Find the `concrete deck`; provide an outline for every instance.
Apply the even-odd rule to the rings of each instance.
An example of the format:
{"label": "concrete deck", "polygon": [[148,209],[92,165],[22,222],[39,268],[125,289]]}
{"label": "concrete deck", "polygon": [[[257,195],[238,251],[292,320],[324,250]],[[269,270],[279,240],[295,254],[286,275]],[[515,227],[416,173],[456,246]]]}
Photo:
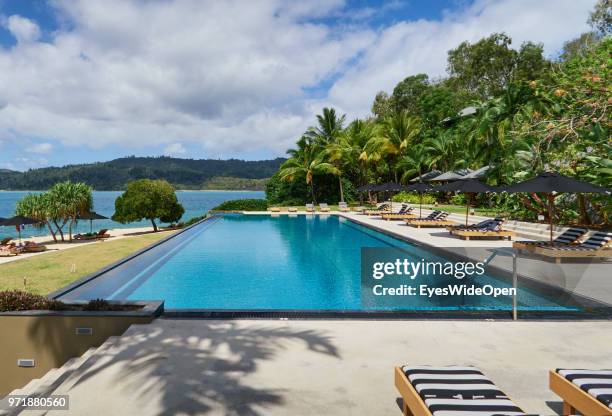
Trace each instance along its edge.
{"label": "concrete deck", "polygon": [[526,411],[546,415],[560,414],[560,400],[548,388],[548,370],[557,367],[592,368],[612,368],[612,322],[401,321],[233,321],[160,319],[149,325],[132,327],[112,346],[96,353],[49,394],[69,394],[71,411],[41,412],[29,411],[22,414],[71,415],[98,414],[123,415],[401,415],[399,396],[393,385],[393,367],[400,364],[471,365],[479,367]]}

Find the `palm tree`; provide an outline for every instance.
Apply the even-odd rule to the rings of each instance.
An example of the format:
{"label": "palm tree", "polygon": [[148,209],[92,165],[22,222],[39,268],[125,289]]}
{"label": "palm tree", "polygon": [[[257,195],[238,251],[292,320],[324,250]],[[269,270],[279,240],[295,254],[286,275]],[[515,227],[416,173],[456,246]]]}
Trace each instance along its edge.
{"label": "palm tree", "polygon": [[335,175],[341,174],[336,167],[330,163],[325,162],[318,149],[311,141],[308,137],[304,136],[297,142],[297,149],[290,149],[287,153],[291,156],[281,167],[279,173],[280,179],[286,181],[292,181],[299,177],[304,177],[306,184],[310,186],[313,203],[316,203],[316,198],[314,182],[314,175],[317,173],[327,173]]}
{"label": "palm tree", "polygon": [[423,175],[424,171],[425,170],[430,168],[432,163],[429,155],[424,145],[420,144],[411,147],[410,152],[399,160],[398,164],[398,168],[403,171],[401,179],[403,183],[415,177]]}
{"label": "palm tree", "polygon": [[386,155],[389,159],[390,166],[393,171],[395,182],[398,182],[397,162],[408,150],[410,146],[421,130],[420,120],[412,116],[406,111],[397,112],[384,120],[381,126],[380,136],[377,137],[372,144],[374,148],[377,148],[379,152]]}
{"label": "palm tree", "polygon": [[324,107],[321,115],[317,115],[318,126],[309,127],[305,134],[315,145],[323,147],[335,141],[341,133],[347,115],[337,116],[335,109]]}

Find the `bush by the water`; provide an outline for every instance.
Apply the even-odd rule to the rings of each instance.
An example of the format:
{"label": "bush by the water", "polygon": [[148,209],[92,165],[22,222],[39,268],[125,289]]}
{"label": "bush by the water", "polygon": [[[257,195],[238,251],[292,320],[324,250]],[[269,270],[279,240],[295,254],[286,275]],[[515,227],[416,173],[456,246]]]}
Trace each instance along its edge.
{"label": "bush by the water", "polygon": [[66,305],[58,300],[49,299],[43,296],[17,290],[1,291],[0,294],[0,312],[36,310],[62,310],[66,309]]}
{"label": "bush by the water", "polygon": [[226,201],[216,207],[211,210],[213,211],[266,211],[268,206],[267,200],[263,199],[241,199],[237,200],[232,200]]}
{"label": "bush by the water", "polygon": [[[393,202],[399,202],[417,204],[421,201],[419,194],[415,193],[401,192],[392,197]],[[436,202],[436,198],[432,195],[424,194],[422,197],[422,204],[433,204]]]}

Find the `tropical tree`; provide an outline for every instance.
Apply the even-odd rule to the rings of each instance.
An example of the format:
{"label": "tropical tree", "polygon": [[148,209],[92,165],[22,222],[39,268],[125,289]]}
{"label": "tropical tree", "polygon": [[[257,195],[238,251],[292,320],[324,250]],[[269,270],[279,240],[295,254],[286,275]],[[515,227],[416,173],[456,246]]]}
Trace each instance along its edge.
{"label": "tropical tree", "polygon": [[144,179],[135,181],[129,183],[125,192],[115,200],[115,212],[111,219],[123,223],[138,221],[145,219],[150,221],[155,232],[159,230],[155,220],[158,219],[162,222],[169,223],[178,221],[184,213],[184,209],[177,199],[174,188],[166,180],[157,180]]}
{"label": "tropical tree", "polygon": [[65,241],[64,228],[69,223],[69,239],[72,240],[72,229],[77,220],[79,215],[90,212],[93,207],[93,192],[91,187],[84,183],[75,183],[68,181],[58,183],[51,187],[49,191],[43,193],[33,194],[28,194],[17,203],[16,210],[16,214],[36,219],[47,226],[55,242],[59,233],[61,241]]}
{"label": "tropical tree", "polygon": [[323,156],[318,152],[319,148],[307,136],[303,136],[297,143],[297,148],[287,151],[290,157],[281,167],[279,173],[281,180],[288,181],[292,181],[298,178],[303,178],[310,189],[313,203],[316,203],[316,197],[314,179],[316,173],[326,173],[335,175],[339,175],[339,170],[333,165],[325,161]]}
{"label": "tropical tree", "polygon": [[340,135],[343,129],[343,126],[346,119],[346,115],[338,116],[334,108],[330,108],[324,107],[321,115],[317,115],[317,125],[309,128],[304,135],[310,139],[311,143],[321,148],[335,141]]}
{"label": "tropical tree", "polygon": [[379,136],[372,139],[371,148],[377,149],[378,152],[387,156],[392,170],[395,182],[398,182],[398,178],[397,161],[404,156],[415,139],[419,134],[421,130],[420,120],[405,111],[395,113],[382,122]]}

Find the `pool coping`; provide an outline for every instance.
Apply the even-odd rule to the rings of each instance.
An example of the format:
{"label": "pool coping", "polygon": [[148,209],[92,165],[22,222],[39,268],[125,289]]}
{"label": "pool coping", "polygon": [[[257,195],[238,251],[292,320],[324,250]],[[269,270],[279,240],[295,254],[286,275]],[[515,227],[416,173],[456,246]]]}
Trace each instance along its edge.
{"label": "pool coping", "polygon": [[93,280],[103,274],[156,247],[185,232],[198,225],[215,217],[216,216],[209,216],[205,218],[160,240],[133,253],[87,275],[74,281],[67,285],[48,294],[46,298],[56,299]]}
{"label": "pool coping", "polygon": [[[416,319],[453,319],[462,320],[471,319],[480,320],[487,319],[512,320],[512,310],[454,310],[430,311],[426,310],[398,311],[370,310],[309,310],[221,309],[164,309],[161,315],[174,318],[229,319]],[[47,297],[56,299],[89,282],[109,271],[205,222],[225,214],[217,212],[195,223],[121,259],[73,282],[51,293]],[[519,308],[518,313],[521,319],[552,320],[612,320],[612,311],[607,311],[603,314],[586,311],[521,311]],[[469,258],[400,234],[357,221],[338,212],[327,212],[323,215],[333,215],[374,231],[407,243],[427,249],[435,254],[462,260]],[[587,297],[571,293],[559,288],[553,288],[564,294],[588,304],[593,308],[601,308],[605,305]],[[519,274],[518,278],[531,284],[549,289],[552,287],[527,276]],[[495,266],[488,266],[498,275],[504,279],[511,278],[511,272]],[[252,213],[248,215],[272,216],[270,212]],[[229,215],[247,215],[243,213],[233,213]]]}

